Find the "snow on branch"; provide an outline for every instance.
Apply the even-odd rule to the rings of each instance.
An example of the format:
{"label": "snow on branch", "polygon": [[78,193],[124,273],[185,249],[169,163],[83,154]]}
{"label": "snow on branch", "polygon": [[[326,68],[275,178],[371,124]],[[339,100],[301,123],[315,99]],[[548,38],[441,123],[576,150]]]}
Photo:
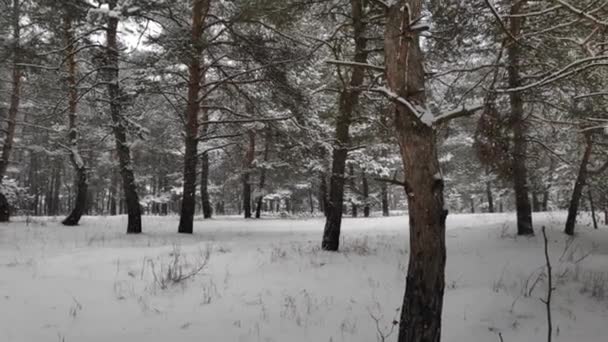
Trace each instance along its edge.
{"label": "snow on branch", "polygon": [[463,107],[442,113],[434,117],[433,122],[434,125],[438,125],[456,118],[467,116],[469,116],[480,110],[485,106],[481,105],[477,105],[472,107],[467,107],[463,106]]}
{"label": "snow on branch", "polygon": [[[553,0],[555,1],[563,6],[563,7],[576,14],[592,21],[596,24],[604,26],[608,26],[608,21],[601,20],[598,18],[592,15],[593,11],[585,11],[578,8],[566,1],[562,0]],[[601,5],[602,8],[605,5]]]}
{"label": "snow on branch", "polygon": [[585,94],[574,97],[574,100],[578,100],[591,97],[604,96],[608,96],[608,92],[597,92],[593,93]]}
{"label": "snow on branch", "polygon": [[370,64],[357,62],[348,61],[336,60],[332,60],[330,59],[325,61],[325,63],[330,64],[341,65],[357,67],[362,67],[382,72],[386,71],[385,70],[385,68],[381,66],[378,66]]}
{"label": "snow on branch", "polygon": [[510,88],[496,89],[495,92],[500,93],[510,93],[524,91],[533,88],[546,85],[560,80],[572,75],[593,67],[603,66],[607,66],[608,64],[605,60],[608,59],[608,55],[601,55],[599,56],[590,57],[577,60],[550,74],[538,81],[518,87]]}
{"label": "snow on branch", "polygon": [[388,88],[384,87],[376,87],[369,90],[381,93],[388,97],[388,98],[405,106],[423,123],[430,127],[444,123],[456,118],[457,118],[471,115],[484,107],[481,105],[470,107],[463,106],[463,107],[441,113],[435,116],[431,111],[425,108],[421,108],[417,109],[416,106],[404,98],[399,96]]}

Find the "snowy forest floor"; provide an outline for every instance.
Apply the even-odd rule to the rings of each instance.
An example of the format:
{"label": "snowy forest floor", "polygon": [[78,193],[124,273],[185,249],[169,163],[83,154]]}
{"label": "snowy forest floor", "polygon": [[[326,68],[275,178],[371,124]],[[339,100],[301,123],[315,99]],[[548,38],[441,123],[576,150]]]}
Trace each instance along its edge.
{"label": "snowy forest floor", "polygon": [[[378,332],[388,335],[402,301],[408,256],[407,217],[346,218],[343,222],[343,240],[340,253],[322,252],[319,247],[323,226],[323,219],[273,219],[249,220],[233,217],[220,217],[208,221],[196,220],[194,236],[176,235],[178,217],[144,217],[144,235],[125,236],[126,217],[84,217],[80,227],[63,227],[57,218],[15,218],[13,223],[0,226],[0,341],[120,342],[213,341],[325,341],[371,342],[382,340]],[[538,236],[531,238],[515,238],[514,214],[449,215],[447,237],[448,256],[442,341],[499,341],[499,331],[506,342],[546,340],[546,317],[544,304],[539,300],[545,296],[543,241],[539,227],[547,225],[556,291],[553,300],[554,341],[605,342],[608,326],[608,227],[602,226],[596,232],[587,225],[588,217],[582,217],[575,240],[568,242],[562,231],[565,213],[545,213],[534,216]],[[170,267],[174,277],[185,276],[202,264],[208,251],[208,265],[200,273],[174,284],[164,282]],[[397,327],[387,341],[396,341]]]}

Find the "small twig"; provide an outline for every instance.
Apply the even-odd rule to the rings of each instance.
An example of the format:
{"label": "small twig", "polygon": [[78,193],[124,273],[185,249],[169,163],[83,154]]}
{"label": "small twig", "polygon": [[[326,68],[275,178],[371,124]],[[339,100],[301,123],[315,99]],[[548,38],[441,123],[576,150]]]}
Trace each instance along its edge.
{"label": "small twig", "polygon": [[544,251],[546,264],[548,284],[547,282],[547,292],[546,299],[541,301],[546,304],[547,320],[548,329],[547,334],[547,341],[551,342],[552,338],[552,328],[551,305],[551,299],[553,290],[552,277],[552,268],[548,252],[548,241],[546,233],[546,228],[544,225],[542,228],[542,232],[544,243]]}

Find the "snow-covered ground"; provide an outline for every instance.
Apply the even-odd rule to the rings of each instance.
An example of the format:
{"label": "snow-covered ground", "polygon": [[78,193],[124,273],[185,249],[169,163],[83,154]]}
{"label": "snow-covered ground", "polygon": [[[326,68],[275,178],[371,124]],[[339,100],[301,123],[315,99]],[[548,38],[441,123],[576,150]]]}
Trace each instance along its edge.
{"label": "snow-covered ground", "polygon": [[[343,240],[340,254],[323,252],[319,247],[323,224],[321,219],[294,220],[286,219],[245,220],[233,217],[196,221],[194,236],[177,235],[177,217],[144,217],[144,234],[137,236],[124,235],[126,217],[85,217],[80,227],[64,227],[55,219],[18,219],[7,225],[0,225],[0,341],[130,342],[205,341],[380,341],[378,330],[388,335],[402,300],[408,255],[407,217],[347,219],[343,221]],[[499,341],[499,331],[506,342],[546,340],[546,317],[544,304],[540,300],[547,291],[542,275],[544,262],[542,237],[514,238],[514,214],[449,215],[447,236],[448,254],[443,341]],[[569,243],[561,232],[565,217],[563,213],[550,213],[535,216],[536,227],[547,226],[550,237],[550,253],[553,261],[556,292],[553,301],[554,341],[602,342],[608,337],[608,227],[594,231],[584,224],[579,225],[577,238]],[[178,283],[164,286],[163,279],[174,260],[185,276],[202,263],[208,252],[210,256],[206,266],[200,273]],[[386,341],[396,341],[396,330]]]}

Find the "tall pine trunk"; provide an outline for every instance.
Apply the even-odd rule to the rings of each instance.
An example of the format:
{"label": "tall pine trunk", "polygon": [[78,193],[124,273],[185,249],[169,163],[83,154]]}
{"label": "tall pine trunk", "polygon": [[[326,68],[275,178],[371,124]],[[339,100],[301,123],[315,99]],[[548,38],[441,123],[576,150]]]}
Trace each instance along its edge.
{"label": "tall pine trunk", "polygon": [[[266,178],[266,167],[265,165],[261,168],[260,175],[259,186],[259,190],[260,194],[256,197],[256,209],[255,218],[261,218],[261,213],[263,201],[263,196],[264,198],[263,191],[265,186]],[[263,159],[264,163],[268,162],[269,157],[269,153],[272,135],[272,131],[270,126],[267,127],[264,149],[263,155]]]}
{"label": "tall pine trunk", "polygon": [[388,193],[388,186],[386,182],[380,182],[381,194],[381,199],[382,213],[384,217],[386,217],[390,216],[389,200]]}
{"label": "tall pine trunk", "polygon": [[[112,127],[116,145],[123,188],[126,209],[128,217],[127,234],[134,234],[141,233],[141,209],[134,176],[130,150],[127,140],[127,132],[121,112],[121,104],[122,96],[119,83],[119,54],[117,42],[117,34],[118,18],[113,16],[108,16],[108,20],[106,30],[106,57],[107,63],[104,67],[106,74],[110,106],[110,113],[112,121]],[[109,0],[109,9],[112,10],[117,6],[117,0]]]}
{"label": "tall pine trunk", "polygon": [[590,134],[585,134],[585,148],[574,187],[568,210],[568,214],[564,232],[568,235],[574,235],[577,215],[584,186],[585,186],[587,175],[587,167],[591,156],[592,148],[592,140]]}
{"label": "tall pine trunk", "polygon": [[362,190],[364,205],[364,217],[369,217],[370,215],[369,194],[369,186],[367,177],[364,171],[362,174]]}
{"label": "tall pine trunk", "polygon": [[85,164],[79,152],[78,145],[78,130],[76,122],[77,116],[77,107],[78,95],[76,79],[76,49],[72,25],[72,19],[69,13],[64,13],[64,25],[63,30],[66,47],[67,82],[68,88],[68,136],[70,151],[70,159],[76,175],[75,185],[76,195],[73,208],[69,215],[61,222],[65,225],[70,226],[78,225],[79,221],[85,210],[86,206],[88,184]]}
{"label": "tall pine trunk", "polygon": [[[517,217],[517,231],[518,235],[533,235],[532,210],[529,195],[528,176],[526,163],[527,153],[527,148],[526,137],[527,127],[524,116],[523,97],[521,92],[510,92],[509,99],[511,108],[510,117],[513,133],[512,150],[512,178],[515,197]],[[510,88],[518,88],[521,84],[520,70],[521,56],[521,48],[518,42],[511,40],[507,45],[508,71],[508,84]],[[511,15],[509,29],[511,36],[516,37],[520,35],[524,18],[514,16],[522,13],[522,7],[526,4],[526,0],[512,0],[511,11]]]}
{"label": "tall pine trunk", "polygon": [[[348,151],[349,135],[349,130],[353,113],[358,104],[359,98],[361,92],[360,88],[364,80],[365,69],[360,66],[353,66],[349,86],[341,91],[339,98],[339,112],[336,122],[335,142],[332,157],[332,163],[326,219],[322,243],[322,250],[337,251],[339,247],[340,232],[343,209],[345,168]],[[365,36],[365,24],[362,0],[351,0],[351,12],[355,48],[354,55],[354,61],[358,63],[366,63],[368,54],[366,50],[367,40]]]}
{"label": "tall pine trunk", "polygon": [[445,239],[445,223],[448,211],[444,209],[443,186],[437,155],[435,132],[428,121],[423,122],[415,109],[426,111],[424,58],[420,46],[418,32],[413,31],[409,20],[421,17],[423,0],[400,0],[388,7],[384,38],[384,44],[387,82],[391,92],[413,105],[407,106],[400,102],[395,104],[395,126],[404,168],[406,188],[408,200],[410,235],[410,247],[406,286],[399,325],[398,342],[440,342],[446,256]]}
{"label": "tall pine trunk", "polygon": [[209,154],[206,152],[204,152],[201,157],[201,185],[200,183],[201,191],[201,199],[203,214],[203,218],[207,219],[211,218],[213,210],[212,207],[208,188],[209,178]]}
{"label": "tall pine trunk", "polygon": [[255,156],[255,131],[251,130],[248,133],[248,142],[244,158],[243,169],[242,181],[243,187],[243,202],[244,218],[251,218],[252,214],[251,208],[252,196],[252,187],[250,179],[253,165],[252,166]]}
{"label": "tall pine trunk", "polygon": [[[17,114],[19,110],[21,83],[21,78],[22,74],[20,65],[21,57],[19,41],[21,36],[20,17],[20,0],[13,0],[11,21],[13,33],[12,51],[12,66],[11,85],[12,87],[6,127],[4,140],[2,147],[2,153],[0,161],[0,186],[2,183],[9,164],[15,135]],[[10,218],[10,205],[5,195],[0,190],[0,222],[8,222]]]}
{"label": "tall pine trunk", "polygon": [[191,52],[188,68],[189,74],[185,131],[185,146],[182,201],[181,206],[180,220],[178,228],[178,233],[183,233],[192,234],[196,202],[196,182],[198,154],[200,101],[199,96],[202,81],[204,81],[204,74],[201,65],[202,52],[204,48],[201,40],[203,32],[204,20],[207,14],[209,7],[209,0],[194,0],[192,4],[192,19],[190,35]]}

